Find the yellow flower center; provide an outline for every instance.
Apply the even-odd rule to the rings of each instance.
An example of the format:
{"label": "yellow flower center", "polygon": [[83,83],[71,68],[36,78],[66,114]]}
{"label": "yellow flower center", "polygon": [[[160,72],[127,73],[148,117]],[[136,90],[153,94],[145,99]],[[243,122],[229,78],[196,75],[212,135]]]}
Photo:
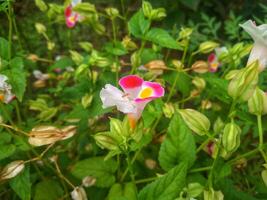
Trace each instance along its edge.
{"label": "yellow flower center", "polygon": [[0,94],[0,101],[4,101],[4,95],[2,94]]}
{"label": "yellow flower center", "polygon": [[144,89],[143,89],[140,94],[140,97],[143,98],[147,98],[151,96],[153,92],[154,91],[150,88],[148,87]]}

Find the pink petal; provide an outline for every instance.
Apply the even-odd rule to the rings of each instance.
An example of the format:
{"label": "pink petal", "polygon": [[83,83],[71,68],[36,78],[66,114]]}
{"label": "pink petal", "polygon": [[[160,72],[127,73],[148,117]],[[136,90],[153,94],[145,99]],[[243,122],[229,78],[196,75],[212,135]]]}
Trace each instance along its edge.
{"label": "pink petal", "polygon": [[208,57],[208,62],[213,62],[216,58],[216,54],[215,53],[211,53]]}
{"label": "pink petal", "polygon": [[158,83],[145,81],[144,82],[142,85],[142,89],[140,90],[138,95],[136,99],[135,98],[135,102],[148,102],[156,98],[158,98],[164,96],[165,91],[163,87]]}
{"label": "pink petal", "polygon": [[144,81],[143,79],[138,76],[134,75],[129,75],[124,77],[119,80],[119,85],[121,86],[125,93],[127,93],[132,99],[136,98],[141,88]]}
{"label": "pink petal", "polygon": [[65,9],[65,17],[70,17],[72,13],[72,6],[71,5],[69,6]]}

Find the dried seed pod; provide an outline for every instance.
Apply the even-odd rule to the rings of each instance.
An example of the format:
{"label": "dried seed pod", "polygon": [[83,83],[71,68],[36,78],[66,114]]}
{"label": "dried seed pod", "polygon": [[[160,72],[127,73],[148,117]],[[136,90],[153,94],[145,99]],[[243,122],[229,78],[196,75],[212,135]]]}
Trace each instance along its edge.
{"label": "dried seed pod", "polygon": [[80,187],[76,187],[71,193],[71,196],[73,200],[87,200],[87,195],[83,187],[79,186]]}
{"label": "dried seed pod", "polygon": [[18,161],[14,161],[5,166],[1,172],[0,173],[0,180],[3,180],[12,178],[18,175],[24,168],[25,167],[24,162],[23,160],[16,160]]}
{"label": "dried seed pod", "polygon": [[197,73],[205,73],[209,71],[209,66],[207,62],[200,60],[201,61],[196,61],[191,67],[192,70]]}

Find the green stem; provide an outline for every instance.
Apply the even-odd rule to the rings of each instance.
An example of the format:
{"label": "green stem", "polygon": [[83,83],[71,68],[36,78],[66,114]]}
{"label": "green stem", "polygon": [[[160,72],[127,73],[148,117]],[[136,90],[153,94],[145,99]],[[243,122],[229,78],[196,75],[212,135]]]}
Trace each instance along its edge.
{"label": "green stem", "polygon": [[22,121],[20,112],[18,104],[18,101],[16,101],[15,104],[16,113],[18,121],[18,124],[21,124]]}
{"label": "green stem", "polygon": [[190,170],[189,173],[195,173],[204,171],[208,171],[212,169],[212,166],[207,166],[209,167],[202,167]]}
{"label": "green stem", "polygon": [[131,161],[130,157],[129,152],[126,153],[126,157],[128,168],[130,173],[131,181],[134,182],[135,182],[135,180],[133,170]]}
{"label": "green stem", "polygon": [[11,3],[9,0],[8,7],[8,13],[9,29],[9,34],[8,38],[9,42],[8,49],[8,56],[10,62],[12,55],[12,26],[13,28],[12,23],[12,10]]}
{"label": "green stem", "polygon": [[261,115],[257,115],[258,132],[259,136],[259,145],[258,147],[260,152],[266,163],[267,163],[267,157],[263,149],[263,133],[262,124],[262,120]]}
{"label": "green stem", "polygon": [[[138,52],[138,56],[137,56],[139,60],[140,58],[142,53],[145,45],[146,43],[146,41],[142,40],[141,45],[141,47],[139,51]],[[135,73],[135,71],[138,66],[139,65],[140,65],[139,61],[138,64],[133,66],[130,73],[131,74]]]}

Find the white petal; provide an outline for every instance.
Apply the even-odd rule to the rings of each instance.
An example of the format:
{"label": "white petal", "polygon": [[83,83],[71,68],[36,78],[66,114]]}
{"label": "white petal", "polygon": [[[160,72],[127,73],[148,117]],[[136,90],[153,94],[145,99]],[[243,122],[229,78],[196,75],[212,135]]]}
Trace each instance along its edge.
{"label": "white petal", "polygon": [[103,105],[103,108],[107,108],[112,106],[116,106],[118,110],[124,113],[127,113],[136,112],[136,107],[134,102],[129,100],[127,97],[124,97],[124,93],[122,91],[115,87],[109,84],[107,84],[100,92],[100,97],[102,101]]}
{"label": "white petal", "polygon": [[77,4],[82,2],[82,0],[72,0],[71,4],[73,7],[77,5]]}
{"label": "white petal", "polygon": [[7,76],[3,75],[0,74],[0,89],[3,88],[4,89],[7,84],[6,81],[8,80]]}
{"label": "white petal", "polygon": [[248,63],[249,64],[257,60],[258,60],[260,65],[260,69],[262,70],[266,67],[267,63],[267,46],[265,46],[265,45],[258,42],[255,42],[250,54],[249,58]]}

